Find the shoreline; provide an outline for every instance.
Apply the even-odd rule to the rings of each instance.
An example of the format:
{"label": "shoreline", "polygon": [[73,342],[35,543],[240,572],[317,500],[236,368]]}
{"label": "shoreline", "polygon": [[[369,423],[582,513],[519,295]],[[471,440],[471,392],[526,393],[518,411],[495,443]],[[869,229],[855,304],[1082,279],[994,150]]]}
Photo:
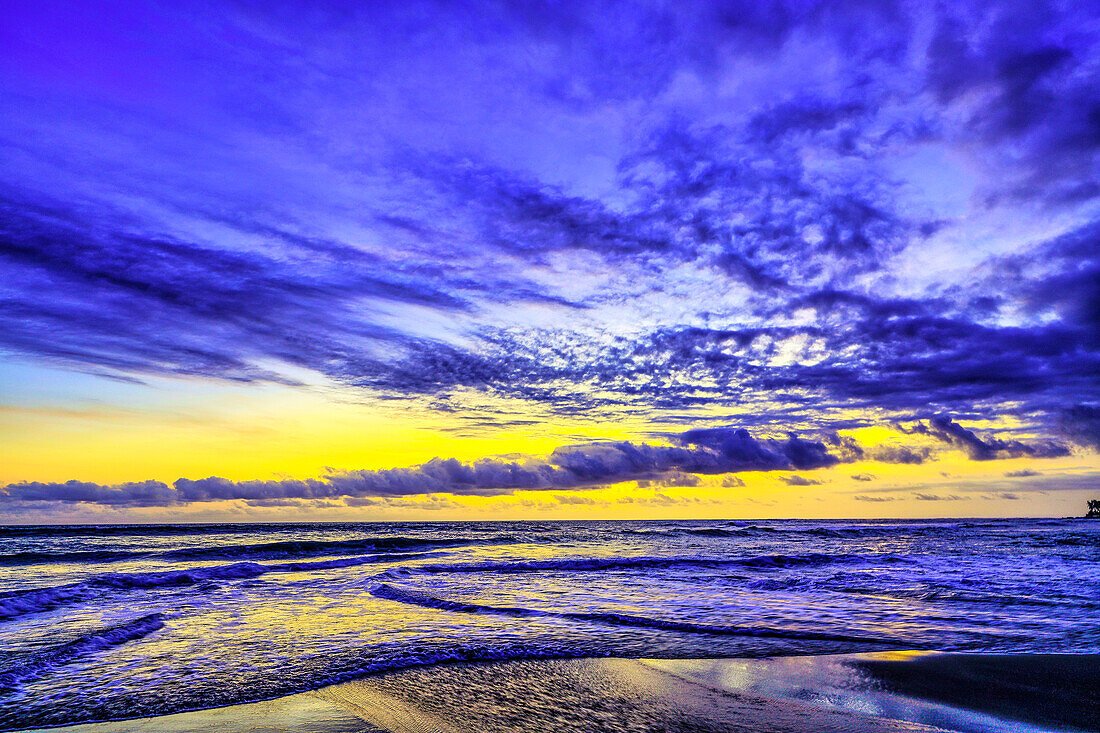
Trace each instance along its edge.
{"label": "shoreline", "polygon": [[[1098,519],[1087,515],[1065,516],[1039,516],[1023,515],[1001,516],[964,516],[943,515],[930,517],[855,517],[849,516],[804,518],[796,517],[730,517],[726,516],[685,519],[674,517],[623,519],[598,519],[584,518],[555,520],[551,521],[575,523],[595,523],[611,521],[638,522],[788,522],[811,521],[840,522],[936,522],[959,521],[1056,521],[1090,519]],[[239,525],[243,526],[282,525],[341,525],[374,524],[393,525],[408,524],[410,520],[390,519],[366,520],[290,520],[274,521],[266,520],[227,522],[217,521],[179,522],[93,522],[81,523],[53,522],[35,524],[0,522],[0,528],[30,529],[60,527],[82,528],[109,527],[145,527],[176,526],[193,527]],[[538,524],[545,520],[529,518],[525,519],[493,519],[416,520],[421,524],[529,523]]]}
{"label": "shoreline", "polygon": [[1100,730],[1100,655],[1050,654],[963,654],[905,651],[760,659],[585,659],[450,663],[393,671],[270,700],[150,717],[31,730],[77,733],[122,733],[153,730],[169,733],[214,730],[224,733],[342,733],[387,731],[391,733],[488,733],[492,731],[731,731],[763,733],[864,732],[957,730],[975,733],[1002,731]]}

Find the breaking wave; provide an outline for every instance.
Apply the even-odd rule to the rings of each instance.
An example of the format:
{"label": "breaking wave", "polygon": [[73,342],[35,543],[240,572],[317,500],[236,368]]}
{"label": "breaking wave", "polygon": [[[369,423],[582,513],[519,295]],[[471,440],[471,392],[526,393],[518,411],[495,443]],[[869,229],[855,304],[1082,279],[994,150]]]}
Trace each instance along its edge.
{"label": "breaking wave", "polygon": [[644,556],[569,558],[541,560],[430,564],[397,568],[388,572],[389,577],[413,574],[464,573],[530,573],[546,571],[580,572],[646,568],[703,567],[737,566],[754,569],[778,569],[835,564],[890,563],[907,562],[906,558],[895,554],[872,555],[811,553],[799,555],[759,555],[736,558],[695,555],[689,556]]}
{"label": "breaking wave", "polygon": [[128,623],[90,633],[74,641],[36,655],[29,660],[0,672],[0,689],[10,689],[39,677],[58,666],[70,663],[88,655],[102,650],[144,637],[164,627],[164,614],[154,613],[137,619]]}
{"label": "breaking wave", "polygon": [[450,600],[430,595],[420,591],[396,587],[390,584],[380,583],[370,589],[371,594],[377,597],[397,602],[440,610],[463,613],[482,613],[516,617],[548,617],[579,621],[689,633],[743,636],[862,643],[895,644],[897,640],[784,629],[777,629],[755,626],[713,625],[654,618],[610,612],[559,612],[525,608],[493,606]]}
{"label": "breaking wave", "polygon": [[16,566],[55,563],[70,563],[93,562],[108,563],[141,559],[176,561],[203,561],[262,560],[362,553],[399,552],[478,545],[510,544],[516,541],[512,536],[496,536],[480,539],[417,538],[413,537],[394,536],[360,538],[348,540],[301,540],[251,544],[193,547],[159,551],[136,551],[90,550],[50,552],[24,552],[0,554],[0,566]]}
{"label": "breaking wave", "polygon": [[269,573],[322,570],[416,558],[429,556],[423,553],[410,553],[399,555],[376,555],[308,562],[298,562],[269,565],[245,562],[228,565],[173,571],[125,574],[121,573],[105,573],[77,583],[0,595],[0,620],[48,610],[63,605],[86,601],[107,590],[149,589],[187,586],[209,581],[250,579]]}

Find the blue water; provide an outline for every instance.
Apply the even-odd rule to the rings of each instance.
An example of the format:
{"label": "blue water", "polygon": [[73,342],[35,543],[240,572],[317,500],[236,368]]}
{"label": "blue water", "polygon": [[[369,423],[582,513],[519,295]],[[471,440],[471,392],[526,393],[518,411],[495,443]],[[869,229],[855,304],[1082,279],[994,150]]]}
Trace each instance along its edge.
{"label": "blue water", "polygon": [[1014,652],[1100,652],[1100,523],[1077,520],[972,520],[968,521],[550,522],[0,527],[0,729],[149,715],[268,698],[374,672],[445,660],[611,655],[649,657],[759,656],[895,649],[927,649]]}

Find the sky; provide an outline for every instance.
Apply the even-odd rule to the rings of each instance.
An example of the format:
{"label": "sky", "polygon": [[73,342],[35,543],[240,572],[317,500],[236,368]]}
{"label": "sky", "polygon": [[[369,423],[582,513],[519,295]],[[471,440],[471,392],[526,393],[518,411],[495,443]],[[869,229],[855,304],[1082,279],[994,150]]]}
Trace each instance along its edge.
{"label": "sky", "polygon": [[1057,516],[1081,514],[1100,486],[1100,4],[1076,2],[563,2],[28,2],[0,1],[0,523],[79,522],[628,518]]}

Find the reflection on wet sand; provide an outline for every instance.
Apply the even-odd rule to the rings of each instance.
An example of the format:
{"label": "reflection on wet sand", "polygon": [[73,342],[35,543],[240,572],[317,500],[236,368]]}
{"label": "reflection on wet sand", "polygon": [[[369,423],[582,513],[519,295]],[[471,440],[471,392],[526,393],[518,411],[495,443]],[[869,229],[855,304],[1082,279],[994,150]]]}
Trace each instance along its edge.
{"label": "reflection on wet sand", "polygon": [[[891,652],[879,654],[791,657],[761,660],[712,659],[678,660],[578,659],[439,665],[394,672],[264,702],[159,717],[70,727],[67,733],[120,733],[155,729],[167,733],[214,730],[224,733],[288,732],[337,733],[388,731],[395,733],[463,733],[571,731],[785,733],[874,733],[947,730],[974,733],[1044,731],[1043,724],[1096,730],[1096,679],[1100,661],[1095,655],[947,655]],[[983,692],[1023,679],[1032,693],[1019,695],[1009,710]],[[944,704],[951,694],[967,708]],[[1067,708],[1066,699],[1078,700],[1079,705]],[[964,689],[969,699],[957,699]]]}

